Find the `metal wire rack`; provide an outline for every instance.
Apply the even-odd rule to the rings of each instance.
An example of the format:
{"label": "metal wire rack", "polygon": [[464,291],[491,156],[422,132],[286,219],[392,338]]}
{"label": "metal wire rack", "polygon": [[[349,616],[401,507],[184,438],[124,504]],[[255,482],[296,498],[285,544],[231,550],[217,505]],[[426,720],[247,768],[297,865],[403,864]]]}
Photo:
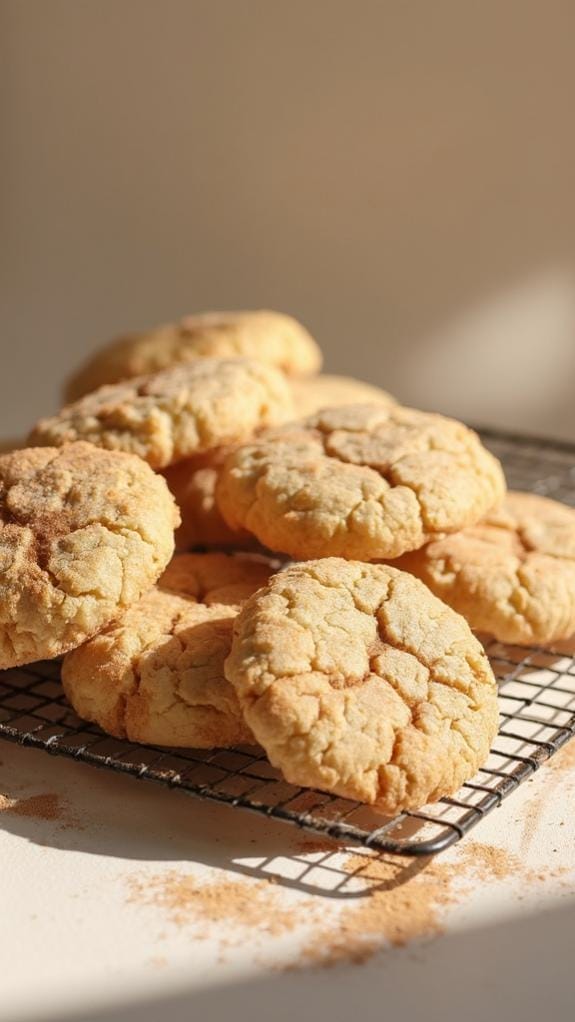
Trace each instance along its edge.
{"label": "metal wire rack", "polygon": [[[115,740],[103,734],[96,726],[79,720],[66,703],[59,680],[59,662],[44,662],[0,673],[0,737],[8,740],[162,784],[199,796],[291,823],[318,835],[394,854],[421,856],[434,854],[452,845],[506,799],[518,786],[575,734],[575,641],[557,644],[554,648],[518,647],[491,642],[486,647],[500,686],[501,727],[486,765],[456,795],[414,812],[406,812],[393,819],[384,818],[363,805],[315,790],[296,788],[286,783],[258,748],[244,747],[222,750],[172,750]],[[481,430],[484,441],[503,462],[510,488],[530,490],[575,506],[575,446]]]}

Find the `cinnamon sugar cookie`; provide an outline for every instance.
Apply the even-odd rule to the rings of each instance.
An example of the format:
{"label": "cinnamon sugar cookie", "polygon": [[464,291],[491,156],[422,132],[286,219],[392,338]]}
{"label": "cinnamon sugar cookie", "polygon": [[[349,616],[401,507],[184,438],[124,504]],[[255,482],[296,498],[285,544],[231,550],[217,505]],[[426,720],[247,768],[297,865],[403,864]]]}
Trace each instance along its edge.
{"label": "cinnamon sugar cookie", "polygon": [[156,582],[174,552],[174,530],[180,519],[165,482],[138,458],[125,454],[103,451],[83,442],[62,449],[40,448],[24,449],[0,456],[0,668],[7,668],[60,654],[84,641],[133,603]]}
{"label": "cinnamon sugar cookie", "polygon": [[226,460],[215,492],[218,505],[230,528],[247,528],[267,547],[300,559],[337,555],[362,560],[396,557],[423,544],[438,533],[451,532],[475,523],[504,496],[505,485],[500,463],[484,449],[475,433],[457,421],[399,406],[380,406],[371,404],[327,409],[299,423],[293,423],[237,448]]}
{"label": "cinnamon sugar cookie", "polygon": [[291,316],[269,311],[248,312],[216,312],[194,315],[143,333],[125,336],[113,341],[97,352],[68,382],[65,395],[67,402],[72,402],[103,385],[116,383],[134,377],[158,372],[177,364],[190,362],[202,357],[220,358],[241,357],[254,358],[271,365],[291,376],[305,375],[317,372],[322,364],[320,349],[307,330]]}
{"label": "cinnamon sugar cookie", "polygon": [[157,586],[103,632],[65,658],[61,677],[67,697],[80,717],[95,722],[112,735],[132,741],[170,746],[221,747],[254,740],[242,717],[235,692],[224,677],[223,664],[230,648],[233,624],[242,602],[268,580],[271,568],[264,560],[220,554],[183,554],[175,557]]}
{"label": "cinnamon sugar cookie", "polygon": [[249,359],[224,360],[203,358],[156,374],[102,388],[63,409],[59,415],[39,421],[31,435],[30,443],[58,446],[82,438],[107,449],[126,451],[140,456],[154,468],[163,468],[185,458],[250,437],[256,429],[282,423],[293,415],[293,403],[285,375],[272,367]]}
{"label": "cinnamon sugar cookie", "polygon": [[567,638],[575,631],[575,510],[559,503],[534,494],[510,492],[501,508],[489,513],[478,525],[434,541],[419,551],[401,558],[397,565],[422,579],[435,594],[464,616],[475,630],[493,635],[500,641],[520,644],[545,643]]}
{"label": "cinnamon sugar cookie", "polygon": [[232,649],[224,670],[236,691],[246,722],[272,762],[292,784],[315,787],[370,804],[388,815],[418,807],[456,791],[485,761],[498,724],[496,683],[486,655],[463,618],[442,603],[418,580],[391,567],[331,558],[293,565],[272,577],[268,585],[249,599],[235,623]]}

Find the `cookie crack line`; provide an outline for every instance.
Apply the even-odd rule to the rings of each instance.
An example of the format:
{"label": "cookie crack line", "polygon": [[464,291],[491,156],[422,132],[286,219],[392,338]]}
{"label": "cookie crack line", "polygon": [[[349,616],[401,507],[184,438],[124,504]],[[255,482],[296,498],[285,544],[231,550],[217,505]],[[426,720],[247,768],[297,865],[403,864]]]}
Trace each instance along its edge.
{"label": "cookie crack line", "polygon": [[[399,408],[384,408],[368,404],[328,409],[300,422],[289,424],[235,449],[224,462],[216,488],[216,502],[230,529],[245,527],[266,545],[300,559],[336,555],[365,561],[398,557],[439,535],[451,533],[476,523],[504,495],[505,485],[501,467],[470,430],[455,421]],[[426,436],[426,430],[446,434],[444,439]]]}

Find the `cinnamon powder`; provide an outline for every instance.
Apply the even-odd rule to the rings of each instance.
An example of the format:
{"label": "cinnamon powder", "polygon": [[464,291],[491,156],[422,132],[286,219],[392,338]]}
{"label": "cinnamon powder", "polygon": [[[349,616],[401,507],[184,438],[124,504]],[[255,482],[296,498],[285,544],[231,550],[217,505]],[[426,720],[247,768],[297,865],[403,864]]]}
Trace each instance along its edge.
{"label": "cinnamon powder", "polygon": [[73,815],[67,802],[55,793],[43,793],[23,798],[17,798],[0,794],[0,812],[5,812],[13,816],[26,817],[34,820],[59,822],[62,827],[81,827]]}
{"label": "cinnamon powder", "polygon": [[170,921],[178,926],[184,926],[191,923],[214,924],[231,922],[246,928],[255,928],[274,936],[294,929],[297,923],[297,913],[282,906],[272,883],[264,880],[239,882],[225,879],[202,882],[189,875],[183,875],[173,870],[150,877],[129,879],[130,901],[156,906],[166,912]]}
{"label": "cinnamon powder", "polygon": [[9,812],[13,815],[28,817],[41,820],[61,820],[65,813],[65,807],[57,794],[47,793],[28,797],[23,799],[11,798],[0,794],[0,811]]}
{"label": "cinnamon powder", "polygon": [[525,883],[533,884],[562,876],[566,870],[558,869],[537,873],[526,868],[518,857],[500,847],[467,840],[459,847],[456,861],[428,860],[422,868],[404,858],[387,859],[363,854],[349,854],[343,868],[347,873],[365,882],[366,896],[359,905],[345,908],[335,920],[317,932],[305,948],[299,966],[317,965],[326,967],[345,962],[363,963],[385,946],[401,947],[414,941],[436,937],[443,932],[443,916],[449,907],[460,902],[478,880],[482,883],[501,882],[513,876],[519,877]]}
{"label": "cinnamon powder", "polygon": [[403,946],[415,939],[433,937],[441,932],[441,912],[456,900],[452,887],[453,867],[429,860],[422,870],[403,879],[406,870],[411,872],[415,865],[404,858],[393,860],[356,854],[347,856],[344,868],[347,873],[365,881],[365,896],[357,906],[344,908],[332,922],[317,932],[304,949],[300,965],[332,966],[342,962],[362,963],[369,959],[384,945]]}
{"label": "cinnamon powder", "polygon": [[[211,926],[228,923],[273,936],[292,931],[300,926],[312,926],[313,936],[307,942],[295,967],[330,966],[343,962],[362,963],[386,946],[402,947],[416,940],[432,939],[442,933],[445,911],[466,897],[477,883],[501,882],[513,876],[529,886],[560,877],[568,870],[559,868],[538,872],[528,869],[517,856],[499,847],[467,840],[459,847],[455,860],[413,860],[406,857],[384,857],[359,852],[346,855],[338,865],[342,878],[341,890],[350,900],[328,903],[314,895],[300,897],[295,905],[286,907],[274,877],[267,880],[210,879],[206,882],[173,870],[152,876],[129,879],[130,901],[154,906],[164,911],[171,922],[180,927],[194,925],[199,928],[198,936],[204,936]],[[327,851],[323,842],[310,842],[300,852]],[[219,941],[222,947],[231,942],[228,935]]]}

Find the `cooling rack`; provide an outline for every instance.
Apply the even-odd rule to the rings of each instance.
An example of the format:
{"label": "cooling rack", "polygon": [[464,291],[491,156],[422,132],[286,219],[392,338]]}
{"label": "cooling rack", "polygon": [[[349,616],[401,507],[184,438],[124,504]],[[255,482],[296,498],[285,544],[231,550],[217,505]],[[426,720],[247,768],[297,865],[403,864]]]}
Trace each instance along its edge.
{"label": "cooling rack", "polygon": [[[243,746],[225,750],[172,750],[111,739],[93,725],[81,721],[67,705],[59,680],[59,663],[54,660],[0,673],[0,738],[182,790],[187,793],[282,820],[319,835],[389,853],[413,856],[434,854],[452,845],[501,803],[575,733],[575,638],[572,643],[560,643],[553,647],[517,647],[492,641],[486,646],[500,689],[501,726],[486,764],[455,796],[388,820],[362,805],[318,791],[294,787],[286,783],[257,748]],[[575,446],[480,429],[485,444],[502,460],[510,488],[529,490],[575,505]]]}

